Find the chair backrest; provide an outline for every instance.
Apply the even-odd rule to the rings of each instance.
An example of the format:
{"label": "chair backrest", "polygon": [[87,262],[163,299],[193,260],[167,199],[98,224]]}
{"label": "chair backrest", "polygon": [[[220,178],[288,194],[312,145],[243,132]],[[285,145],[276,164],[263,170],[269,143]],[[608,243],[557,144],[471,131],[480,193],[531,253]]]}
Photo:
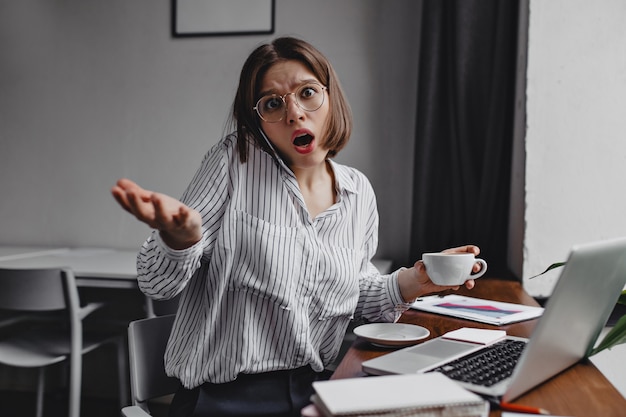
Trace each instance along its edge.
{"label": "chair backrest", "polygon": [[164,369],[164,355],[167,343],[171,330],[175,315],[167,315],[133,321],[129,325],[128,333],[130,374],[131,374],[131,391],[133,399],[133,405],[137,405],[147,411],[147,400],[175,393],[179,385],[178,380],[167,376]]}
{"label": "chair backrest", "polygon": [[0,268],[0,309],[27,312],[46,311],[78,308],[79,304],[74,275],[71,270],[59,268],[47,269],[10,269]]}
{"label": "chair backrest", "polygon": [[[180,294],[171,299],[165,300],[155,300],[148,298],[148,300],[151,305],[151,313],[155,316],[161,316],[173,314],[177,312]],[[151,315],[148,315],[149,318]]]}

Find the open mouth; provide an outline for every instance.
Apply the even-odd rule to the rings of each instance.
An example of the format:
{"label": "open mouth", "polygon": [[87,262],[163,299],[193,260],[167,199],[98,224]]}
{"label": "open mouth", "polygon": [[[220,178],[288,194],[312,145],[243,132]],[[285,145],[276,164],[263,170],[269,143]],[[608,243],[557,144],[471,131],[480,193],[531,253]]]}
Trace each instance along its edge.
{"label": "open mouth", "polygon": [[313,140],[313,136],[309,134],[302,134],[304,135],[297,136],[294,140],[293,142],[294,146],[299,147],[304,147],[310,145]]}

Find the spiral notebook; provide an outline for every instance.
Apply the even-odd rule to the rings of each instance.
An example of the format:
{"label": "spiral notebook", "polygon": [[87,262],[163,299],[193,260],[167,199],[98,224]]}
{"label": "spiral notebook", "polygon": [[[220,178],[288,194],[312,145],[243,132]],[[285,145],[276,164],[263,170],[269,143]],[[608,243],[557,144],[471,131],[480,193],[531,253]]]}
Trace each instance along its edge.
{"label": "spiral notebook", "polygon": [[311,400],[325,417],[374,416],[397,417],[487,417],[489,412],[489,403],[479,396],[463,388],[457,383],[440,373],[396,375],[342,379],[313,382],[315,393]]}

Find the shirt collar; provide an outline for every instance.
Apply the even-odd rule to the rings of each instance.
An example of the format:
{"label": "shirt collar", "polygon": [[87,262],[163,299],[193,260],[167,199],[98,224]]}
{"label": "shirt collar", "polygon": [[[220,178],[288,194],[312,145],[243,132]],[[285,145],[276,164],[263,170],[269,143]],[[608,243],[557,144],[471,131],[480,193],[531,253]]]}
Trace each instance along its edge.
{"label": "shirt collar", "polygon": [[355,183],[353,178],[348,173],[348,169],[343,165],[337,163],[331,159],[328,160],[335,175],[335,179],[337,191],[339,195],[343,194],[345,192],[356,194],[359,193]]}
{"label": "shirt collar", "polygon": [[[337,163],[331,159],[327,159],[334,173],[335,177],[336,188],[339,195],[343,194],[345,192],[349,192],[355,194],[359,192],[352,177],[348,173],[347,168],[343,165]],[[270,141],[266,139],[267,143],[273,151],[273,154],[269,154],[274,160],[276,164],[292,177],[293,173],[280,156]],[[258,151],[268,153],[254,143],[252,144]]]}

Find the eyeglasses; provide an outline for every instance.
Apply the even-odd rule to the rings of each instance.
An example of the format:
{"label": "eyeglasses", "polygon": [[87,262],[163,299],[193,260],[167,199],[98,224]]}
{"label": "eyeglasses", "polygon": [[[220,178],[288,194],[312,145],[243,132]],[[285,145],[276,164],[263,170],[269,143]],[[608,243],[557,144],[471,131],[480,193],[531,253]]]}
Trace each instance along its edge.
{"label": "eyeglasses", "polygon": [[287,93],[283,95],[272,94],[261,97],[254,108],[261,119],[269,123],[273,123],[281,121],[285,116],[287,109],[286,97],[293,94],[297,105],[304,111],[312,112],[317,110],[323,105],[325,98],[324,90],[328,88],[314,82],[310,82],[302,85],[295,92]]}

